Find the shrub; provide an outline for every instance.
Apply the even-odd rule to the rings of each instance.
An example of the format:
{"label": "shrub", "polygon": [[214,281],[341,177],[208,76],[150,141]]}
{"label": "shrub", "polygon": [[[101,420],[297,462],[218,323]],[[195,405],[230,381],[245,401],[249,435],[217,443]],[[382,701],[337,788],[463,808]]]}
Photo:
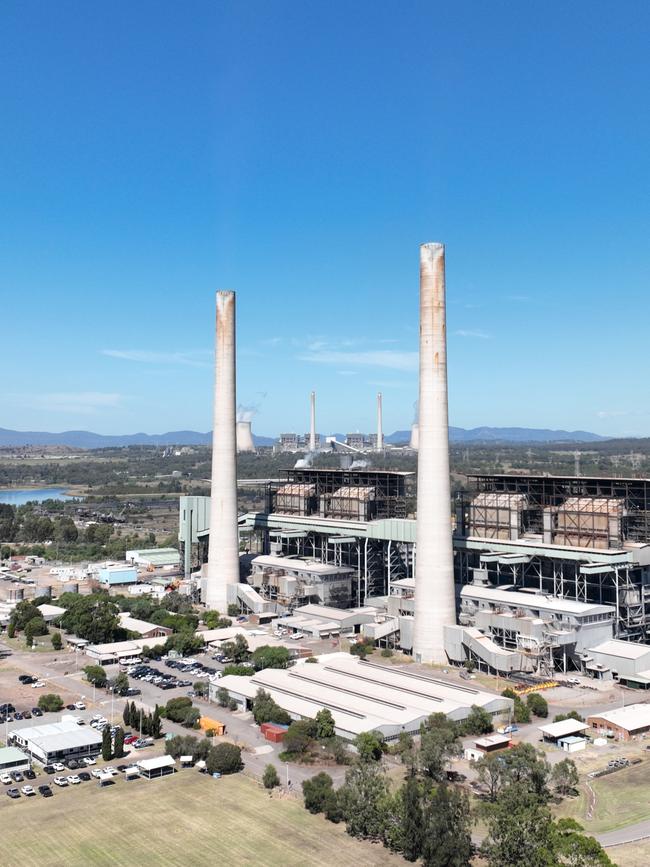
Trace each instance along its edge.
{"label": "shrub", "polygon": [[385,658],[389,658],[393,656],[393,650],[390,648],[383,648],[381,652],[381,656]]}
{"label": "shrub", "polygon": [[62,649],[62,640],[61,636],[59,632],[53,632],[51,636],[51,641],[53,650],[58,651]]}
{"label": "shrub", "polygon": [[280,780],[275,766],[271,764],[267,764],[263,776],[263,784],[266,789],[270,790],[280,785]]}
{"label": "shrub", "polygon": [[303,781],[302,786],[305,808],[310,812],[314,814],[323,812],[334,807],[335,793],[333,787],[333,780],[327,773],[321,772],[310,779]]}
{"label": "shrub", "polygon": [[531,713],[536,716],[542,718],[548,718],[548,703],[543,697],[537,693],[530,693],[527,697],[526,704]]}
{"label": "shrub", "polygon": [[290,724],[286,732],[283,743],[286,753],[293,754],[300,754],[305,753],[315,738],[318,732],[316,721],[309,719],[295,721]]}
{"label": "shrub", "polygon": [[63,708],[64,704],[62,698],[57,694],[42,694],[38,700],[38,708],[46,712],[58,712]]}
{"label": "shrub", "polygon": [[221,743],[210,748],[206,762],[207,771],[211,774],[217,772],[224,775],[239,772],[244,766],[241,758],[241,749],[235,745],[230,743]]}
{"label": "shrub", "polygon": [[105,669],[99,665],[87,665],[83,670],[88,682],[95,685],[97,687],[102,687],[106,685],[107,681],[107,677]]}
{"label": "shrub", "polygon": [[220,706],[225,708],[229,706],[230,699],[229,695],[228,690],[222,687],[217,690],[217,701]]}

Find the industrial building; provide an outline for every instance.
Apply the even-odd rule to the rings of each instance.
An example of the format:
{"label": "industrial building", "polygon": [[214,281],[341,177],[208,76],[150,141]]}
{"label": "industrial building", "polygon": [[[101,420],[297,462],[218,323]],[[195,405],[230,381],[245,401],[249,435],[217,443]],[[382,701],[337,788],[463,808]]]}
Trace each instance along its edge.
{"label": "industrial building", "polygon": [[587,718],[587,723],[595,729],[599,734],[613,737],[619,740],[629,740],[637,736],[642,735],[650,731],[650,704],[634,704],[598,714],[592,715]]}
{"label": "industrial building", "polygon": [[99,568],[97,575],[99,583],[110,587],[118,585],[137,583],[137,569],[133,566],[122,564],[108,564],[103,567]]}
{"label": "industrial building", "polygon": [[470,687],[460,686],[418,674],[363,661],[346,653],[335,653],[320,656],[317,663],[298,662],[289,669],[268,669],[256,673],[251,677],[228,675],[209,687],[215,701],[217,689],[226,689],[231,697],[243,708],[248,707],[260,689],[267,691],[277,703],[295,719],[314,718],[321,709],[328,708],[334,717],[336,734],[347,739],[353,739],[362,732],[377,731],[389,741],[397,738],[402,731],[418,735],[421,724],[433,713],[443,713],[451,720],[465,720],[473,705],[481,707],[494,716],[508,716],[512,709],[512,700]]}
{"label": "industrial building", "polygon": [[14,746],[0,748],[0,774],[9,773],[13,771],[17,771],[21,772],[30,768],[31,764],[29,756]]}
{"label": "industrial building", "polygon": [[165,638],[172,634],[173,629],[132,617],[128,612],[119,612],[119,626],[128,632],[135,633],[144,639]]}
{"label": "industrial building", "polygon": [[174,567],[180,565],[180,556],[177,548],[152,548],[148,549],[138,549],[126,551],[125,558],[126,562],[132,565],[136,565],[154,568]]}
{"label": "industrial building", "polygon": [[80,726],[72,720],[62,720],[61,722],[23,728],[9,732],[9,742],[28,753],[31,757],[44,765],[52,763],[87,757],[95,757],[101,750],[102,734],[88,726]]}

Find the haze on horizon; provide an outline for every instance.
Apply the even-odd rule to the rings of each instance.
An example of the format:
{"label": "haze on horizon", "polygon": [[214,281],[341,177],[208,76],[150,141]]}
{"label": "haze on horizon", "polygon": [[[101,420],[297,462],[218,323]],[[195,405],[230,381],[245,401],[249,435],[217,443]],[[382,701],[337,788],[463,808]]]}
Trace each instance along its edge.
{"label": "haze on horizon", "polygon": [[214,292],[221,287],[238,290],[238,401],[257,408],[253,430],[264,435],[307,428],[309,391],[317,390],[319,430],[373,430],[376,391],[383,391],[385,432],[410,425],[416,400],[418,244],[440,239],[447,249],[450,419],[453,425],[580,429],[613,436],[650,435],[645,385],[650,378],[650,361],[643,351],[648,310],[649,141],[647,37],[650,9],[646,3],[550,2],[544,5],[414,2],[402,9],[389,4],[193,3],[190,11],[172,3],[138,2],[122,20],[111,7],[88,6],[76,0],[32,10],[12,0],[1,11],[5,45],[0,70],[7,83],[0,154],[3,399],[0,427],[22,430],[86,429],[106,434],[211,429]]}

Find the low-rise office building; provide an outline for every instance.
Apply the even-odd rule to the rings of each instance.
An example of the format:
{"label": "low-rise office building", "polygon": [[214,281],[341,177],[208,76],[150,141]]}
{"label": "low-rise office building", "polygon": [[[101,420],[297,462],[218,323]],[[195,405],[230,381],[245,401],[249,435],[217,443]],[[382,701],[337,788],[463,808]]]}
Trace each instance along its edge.
{"label": "low-rise office building", "polygon": [[9,747],[0,748],[0,773],[9,773],[13,771],[23,771],[29,769],[31,763],[28,755],[16,747],[11,746]]}
{"label": "low-rise office building", "polygon": [[627,740],[650,731],[650,704],[636,704],[626,707],[618,708],[598,714],[590,715],[586,722],[601,734],[612,736],[619,740]]}
{"label": "low-rise office building", "polygon": [[172,634],[173,629],[132,617],[128,612],[121,612],[119,615],[120,623],[120,627],[130,632],[136,633],[144,639],[161,638],[165,638]]}
{"label": "low-rise office building", "polygon": [[61,722],[17,729],[9,732],[9,741],[28,754],[34,759],[43,764],[98,755],[101,750],[102,735],[93,728],[79,725],[75,722],[67,720]]}

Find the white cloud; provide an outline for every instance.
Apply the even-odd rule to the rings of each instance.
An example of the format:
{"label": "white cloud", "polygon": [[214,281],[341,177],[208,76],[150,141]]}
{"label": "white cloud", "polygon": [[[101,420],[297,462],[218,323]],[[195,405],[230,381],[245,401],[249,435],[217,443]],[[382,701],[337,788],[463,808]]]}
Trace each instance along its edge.
{"label": "white cloud", "polygon": [[116,393],[94,392],[59,392],[35,394],[23,394],[9,396],[22,406],[49,412],[60,412],[92,415],[104,410],[112,409],[120,406],[123,400],[123,395]]}
{"label": "white cloud", "polygon": [[596,413],[597,417],[602,419],[618,417],[627,416],[631,414],[629,411],[619,410],[601,410]]}
{"label": "white cloud", "polygon": [[211,350],[193,350],[173,352],[164,352],[148,350],[131,350],[105,349],[100,352],[106,356],[122,360],[145,364],[157,364],[180,365],[199,367],[209,367],[210,363]]}
{"label": "white cloud", "polygon": [[312,363],[342,365],[373,366],[405,371],[416,371],[418,366],[418,352],[405,352],[393,350],[384,350],[349,352],[333,350],[321,350],[317,351],[311,351],[297,357],[299,360]]}
{"label": "white cloud", "polygon": [[454,332],[453,331],[454,335],[465,338],[486,339],[491,339],[491,335],[481,330],[477,330],[459,329]]}

